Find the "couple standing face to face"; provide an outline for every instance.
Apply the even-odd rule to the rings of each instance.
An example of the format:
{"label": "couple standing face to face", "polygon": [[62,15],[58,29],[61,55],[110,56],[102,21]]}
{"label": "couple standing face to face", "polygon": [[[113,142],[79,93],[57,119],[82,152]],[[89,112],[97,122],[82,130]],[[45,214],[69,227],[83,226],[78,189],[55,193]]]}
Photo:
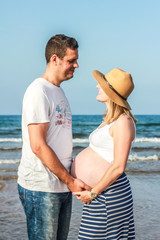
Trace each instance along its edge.
{"label": "couple standing face to face", "polygon": [[[63,90],[60,86],[62,82],[67,80],[73,77],[75,69],[78,68],[78,44],[76,40],[59,33],[53,37],[47,42],[45,54],[47,64],[45,73],[40,77],[34,80],[26,90],[23,100],[22,123],[22,133],[23,138],[22,155],[21,161],[18,170],[18,182],[19,196],[26,215],[28,236],[30,240],[34,239],[39,240],[57,239],[66,240],[68,235],[71,212],[72,198],[71,192],[77,192],[87,194],[87,199],[89,196],[89,202],[93,200],[100,191],[96,189],[92,189],[82,179],[71,176],[70,172],[72,161],[72,120],[70,107]],[[117,119],[126,109],[130,109],[127,99],[134,87],[131,75],[117,68],[105,75],[96,70],[93,72],[93,76],[98,82],[97,86],[98,90],[97,100],[106,103],[108,108],[111,101],[123,108],[118,110],[113,119],[112,114],[110,119],[106,119],[106,124],[110,123],[109,121]],[[129,127],[129,121],[126,117],[120,119],[120,124],[127,121]],[[115,156],[121,156],[121,153],[116,152]],[[113,182],[118,176],[116,176],[109,182]],[[104,133],[104,142],[106,137],[106,130]],[[103,190],[107,186],[100,186]],[[117,147],[118,151],[122,147]],[[125,150],[128,154],[129,149]],[[109,136],[109,141],[112,140]],[[116,139],[116,146],[118,140]]]}

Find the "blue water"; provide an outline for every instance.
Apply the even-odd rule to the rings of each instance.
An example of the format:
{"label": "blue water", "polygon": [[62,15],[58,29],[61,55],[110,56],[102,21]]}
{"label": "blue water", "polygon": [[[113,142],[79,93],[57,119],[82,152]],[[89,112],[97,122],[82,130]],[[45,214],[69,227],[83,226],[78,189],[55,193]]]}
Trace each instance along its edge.
{"label": "blue water", "polygon": [[[160,171],[160,115],[139,115],[135,117],[138,119],[136,130],[136,139],[130,154],[127,166],[127,170],[142,171]],[[7,178],[11,177],[16,176],[16,170],[21,158],[21,149],[22,145],[21,130],[21,116],[0,116],[0,170],[6,170],[2,172],[0,174]],[[102,115],[73,115],[73,157],[80,152],[83,148],[88,146],[88,137],[91,132],[100,125],[102,119]]]}
{"label": "blue water", "polygon": [[[135,142],[129,156],[126,171],[131,182],[135,205],[136,235],[138,240],[149,240],[160,239],[160,232],[159,228],[160,220],[158,212],[160,197],[159,185],[160,175],[160,115],[137,115],[136,138]],[[21,116],[0,116],[0,188],[3,188],[0,192],[0,233],[1,231],[0,240],[7,239],[7,240],[14,239],[27,239],[24,214],[20,204],[16,190],[17,169],[20,161],[22,144],[21,125]],[[88,146],[88,137],[91,132],[101,124],[102,120],[102,115],[73,115],[72,123],[73,133],[73,158],[83,149]],[[74,198],[73,207],[73,211],[71,225],[71,230],[69,236],[69,240],[75,240],[78,229],[81,213],[81,204]]]}

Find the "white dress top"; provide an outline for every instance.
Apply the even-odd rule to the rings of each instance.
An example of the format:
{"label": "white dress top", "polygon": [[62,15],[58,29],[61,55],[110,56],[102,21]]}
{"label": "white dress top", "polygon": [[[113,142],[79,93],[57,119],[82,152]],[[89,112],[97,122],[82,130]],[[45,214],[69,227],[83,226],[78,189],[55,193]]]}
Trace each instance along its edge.
{"label": "white dress top", "polygon": [[109,132],[110,127],[112,126],[114,122],[110,123],[112,124],[108,124],[102,127],[96,129],[90,134],[89,139],[90,144],[89,145],[93,150],[110,163],[114,162],[113,161],[113,139]]}
{"label": "white dress top", "polygon": [[[93,150],[110,163],[113,163],[114,151],[113,137],[110,135],[109,130],[111,126],[116,122],[114,120],[113,122],[102,127],[100,127],[96,129],[90,134],[89,139],[90,144],[89,145]],[[134,141],[133,139],[132,143],[132,145]],[[135,126],[133,119],[132,120]]]}

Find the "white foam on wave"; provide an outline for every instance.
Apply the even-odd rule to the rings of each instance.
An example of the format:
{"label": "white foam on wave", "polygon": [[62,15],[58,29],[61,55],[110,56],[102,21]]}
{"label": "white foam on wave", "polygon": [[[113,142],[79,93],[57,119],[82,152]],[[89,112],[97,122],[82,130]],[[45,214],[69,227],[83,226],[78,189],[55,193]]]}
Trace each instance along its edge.
{"label": "white foam on wave", "polygon": [[22,142],[22,138],[0,138],[0,142]]}
{"label": "white foam on wave", "polygon": [[[128,160],[131,161],[157,161],[159,160],[159,156],[156,155],[146,156],[130,155],[129,156]],[[0,159],[0,164],[18,164],[20,163],[20,159],[5,159],[7,160],[3,159]]]}
{"label": "white foam on wave", "polygon": [[[160,142],[160,138],[137,138],[136,137],[135,142],[150,142],[154,143],[152,142],[158,143]],[[22,138],[0,138],[0,142],[22,142]],[[80,138],[75,138],[74,140],[73,138],[73,143],[88,143],[89,141],[89,140],[87,137],[86,139]]]}
{"label": "white foam on wave", "polygon": [[[0,138],[0,142],[22,142],[22,138]],[[73,138],[73,143],[88,143],[89,141],[89,139],[87,139],[75,138],[74,140]]]}
{"label": "white foam on wave", "polygon": [[160,159],[159,158],[157,155],[145,156],[130,155],[129,154],[129,159],[128,157],[129,161],[154,161],[152,160],[156,161]]}
{"label": "white foam on wave", "polygon": [[0,159],[0,164],[19,164],[20,163],[20,159],[9,159],[3,160],[5,159]]}
{"label": "white foam on wave", "polygon": [[73,138],[73,143],[88,143],[89,141],[88,137],[87,139],[75,138],[74,140]]}
{"label": "white foam on wave", "polygon": [[[160,138],[137,138],[136,137],[135,142],[146,142],[159,143],[160,142]],[[89,141],[88,137],[87,139],[75,138],[74,140],[73,138],[73,143],[88,143]]]}
{"label": "white foam on wave", "polygon": [[137,138],[136,137],[135,142],[152,142],[153,144],[153,142],[157,143],[160,142],[160,138]]}

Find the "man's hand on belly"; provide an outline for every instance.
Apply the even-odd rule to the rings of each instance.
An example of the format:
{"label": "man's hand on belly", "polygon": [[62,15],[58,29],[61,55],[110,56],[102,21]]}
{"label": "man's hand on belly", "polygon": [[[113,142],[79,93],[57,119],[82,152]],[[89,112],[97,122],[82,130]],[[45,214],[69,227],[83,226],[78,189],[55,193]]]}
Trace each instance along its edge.
{"label": "man's hand on belly", "polygon": [[72,178],[73,181],[70,181],[67,185],[71,192],[80,192],[84,190],[89,190],[87,191],[91,190],[91,187],[86,184],[82,181],[80,179]]}

